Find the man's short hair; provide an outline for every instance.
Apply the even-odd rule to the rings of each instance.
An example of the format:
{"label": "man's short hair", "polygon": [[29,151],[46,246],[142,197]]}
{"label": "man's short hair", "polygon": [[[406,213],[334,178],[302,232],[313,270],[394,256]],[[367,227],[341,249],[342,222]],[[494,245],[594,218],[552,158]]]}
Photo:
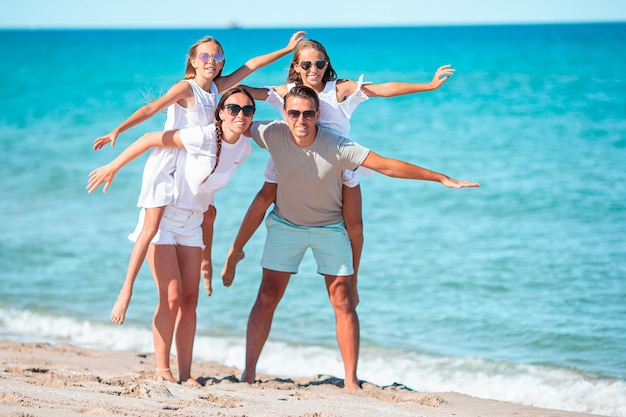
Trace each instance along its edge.
{"label": "man's short hair", "polygon": [[296,86],[291,88],[284,97],[284,109],[286,109],[286,104],[289,97],[295,97],[305,99],[313,99],[315,106],[315,111],[319,110],[319,98],[316,92],[312,88],[305,86]]}

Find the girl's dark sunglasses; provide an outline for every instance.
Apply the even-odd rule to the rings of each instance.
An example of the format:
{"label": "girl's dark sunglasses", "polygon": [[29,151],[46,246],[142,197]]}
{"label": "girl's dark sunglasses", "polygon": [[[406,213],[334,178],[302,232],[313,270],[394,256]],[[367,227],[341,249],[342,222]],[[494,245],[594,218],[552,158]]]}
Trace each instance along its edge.
{"label": "girl's dark sunglasses", "polygon": [[[306,71],[310,69],[313,64],[309,61],[303,61],[299,63],[299,65],[302,69]],[[327,64],[327,61],[323,60],[318,60],[314,63],[317,68],[317,69],[321,70],[325,68]]]}
{"label": "girl's dark sunglasses", "polygon": [[236,104],[226,104],[225,103],[224,108],[228,109],[231,116],[236,116],[242,111],[243,111],[243,115],[247,117],[251,117],[254,115],[255,111],[255,106],[252,105],[240,106]]}
{"label": "girl's dark sunglasses", "polygon": [[316,116],[316,111],[312,110],[308,110],[301,112],[297,110],[287,110],[287,115],[291,120],[296,121],[298,120],[301,114],[302,114],[305,120],[310,121],[314,120]]}

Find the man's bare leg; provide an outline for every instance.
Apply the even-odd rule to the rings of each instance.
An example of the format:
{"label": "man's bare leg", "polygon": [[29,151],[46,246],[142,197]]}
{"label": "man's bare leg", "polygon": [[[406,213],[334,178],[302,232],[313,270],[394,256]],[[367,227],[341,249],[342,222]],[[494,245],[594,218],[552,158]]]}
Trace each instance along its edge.
{"label": "man's bare leg", "polygon": [[335,312],[336,320],[336,330],[337,340],[344,364],[345,372],[344,385],[346,389],[353,390],[361,389],[356,373],[359,350],[359,346],[360,338],[358,317],[355,308],[355,304],[352,298],[353,294],[351,286],[352,276],[334,276],[326,275],[325,278],[330,301]]}
{"label": "man's bare leg", "polygon": [[274,313],[277,306],[283,296],[292,273],[273,271],[264,268],[262,280],[256,300],[249,317],[247,330],[246,347],[246,360],[245,369],[241,378],[241,382],[254,383],[256,378],[256,366],[262,350],[270,331]]}

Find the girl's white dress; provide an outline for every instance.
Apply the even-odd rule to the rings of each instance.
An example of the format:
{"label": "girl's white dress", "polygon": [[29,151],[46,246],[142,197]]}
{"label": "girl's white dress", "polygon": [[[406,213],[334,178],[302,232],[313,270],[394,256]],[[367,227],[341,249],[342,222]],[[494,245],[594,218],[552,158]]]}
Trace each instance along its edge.
{"label": "girl's white dress", "polygon": [[[320,117],[317,124],[334,130],[344,137],[349,138],[350,124],[350,119],[353,112],[359,104],[365,101],[369,98],[362,90],[363,80],[362,74],[357,81],[358,86],[354,93],[341,102],[337,101],[336,84],[337,80],[333,80],[327,81],[324,90],[318,94],[320,101]],[[362,175],[371,175],[371,171],[360,166],[356,171],[344,171],[342,180],[343,184],[349,187],[354,187],[359,184],[359,177]],[[267,87],[269,91],[266,102],[276,109],[282,114],[284,102],[282,97],[277,94],[273,87]],[[265,182],[278,183],[274,162],[270,156],[267,163],[265,173]],[[291,83],[287,85],[289,90],[297,84]]]}
{"label": "girl's white dress", "polygon": [[[146,161],[143,173],[142,186],[137,205],[143,208],[150,208],[166,206],[173,200],[174,179],[173,175],[176,168],[176,163],[179,152],[179,148],[153,148]],[[218,90],[216,85],[212,82],[209,93],[204,90],[193,80],[184,80],[180,82],[187,82],[193,90],[196,105],[192,108],[185,108],[176,103],[169,106],[167,110],[167,118],[163,130],[171,130],[199,126],[206,126],[213,123],[215,110],[218,102]]]}

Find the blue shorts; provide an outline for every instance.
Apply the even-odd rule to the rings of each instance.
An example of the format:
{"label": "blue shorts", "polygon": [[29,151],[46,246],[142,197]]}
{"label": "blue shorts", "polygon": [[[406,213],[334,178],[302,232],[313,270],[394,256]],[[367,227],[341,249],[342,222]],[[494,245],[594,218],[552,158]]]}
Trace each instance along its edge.
{"label": "blue shorts", "polygon": [[293,224],[279,216],[273,210],[266,218],[267,235],[261,264],[263,268],[281,272],[297,273],[300,264],[307,249],[311,248],[318,267],[317,272],[322,275],[341,276],[348,276],[354,274],[351,244],[343,222],[324,226],[300,226]]}
{"label": "blue shorts", "polygon": [[[178,245],[204,248],[202,229],[202,224],[204,217],[204,213],[196,210],[178,208],[174,206],[168,205],[166,207],[157,232],[150,244],[159,245]],[[139,218],[135,231],[128,236],[129,240],[135,242],[143,227],[144,219],[144,209],[142,209]]]}

